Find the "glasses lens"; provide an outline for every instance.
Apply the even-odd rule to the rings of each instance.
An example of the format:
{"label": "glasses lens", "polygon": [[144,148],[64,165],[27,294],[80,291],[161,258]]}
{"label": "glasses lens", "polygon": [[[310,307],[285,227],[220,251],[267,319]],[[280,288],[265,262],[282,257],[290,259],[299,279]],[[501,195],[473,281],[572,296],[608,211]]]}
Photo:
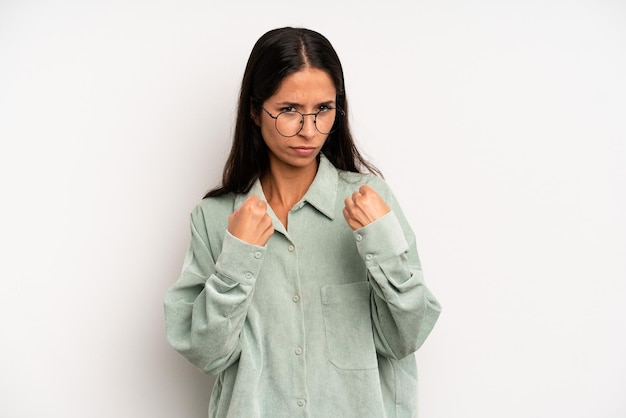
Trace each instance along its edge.
{"label": "glasses lens", "polygon": [[278,115],[275,122],[277,131],[282,135],[286,137],[291,137],[297,135],[301,129],[302,125],[303,119],[301,114],[297,112],[283,112]]}
{"label": "glasses lens", "polygon": [[335,120],[336,113],[336,109],[326,109],[320,111],[317,115],[315,122],[316,122],[316,127],[319,132],[323,134],[327,134],[331,133]]}

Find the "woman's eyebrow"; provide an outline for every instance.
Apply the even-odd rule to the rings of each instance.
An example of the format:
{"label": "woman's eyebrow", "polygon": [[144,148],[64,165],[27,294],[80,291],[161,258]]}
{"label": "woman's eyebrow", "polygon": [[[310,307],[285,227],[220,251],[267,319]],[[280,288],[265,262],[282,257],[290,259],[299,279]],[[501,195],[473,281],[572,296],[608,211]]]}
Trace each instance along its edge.
{"label": "woman's eyebrow", "polygon": [[[297,108],[301,108],[305,106],[300,103],[287,101],[282,101],[284,102],[280,102],[276,103],[276,106],[282,106],[280,107],[287,106],[291,106]],[[335,105],[336,101],[333,99],[330,100],[328,100],[317,103],[315,106],[328,105]]]}
{"label": "woman's eyebrow", "polygon": [[300,107],[301,105],[295,102],[283,101],[285,102],[280,102],[276,103],[276,106],[287,106],[296,107]]}

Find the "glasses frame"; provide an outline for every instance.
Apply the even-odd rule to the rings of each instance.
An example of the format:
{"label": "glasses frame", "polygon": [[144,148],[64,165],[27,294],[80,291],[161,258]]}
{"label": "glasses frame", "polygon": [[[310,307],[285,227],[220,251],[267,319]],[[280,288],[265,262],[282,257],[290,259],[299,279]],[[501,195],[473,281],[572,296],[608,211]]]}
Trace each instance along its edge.
{"label": "glasses frame", "polygon": [[[327,133],[321,132],[318,128],[316,123],[318,115],[324,110],[320,110],[314,113],[302,113],[296,110],[287,111],[283,111],[274,116],[266,109],[262,106],[261,108],[275,121],[275,128],[278,133],[282,136],[286,138],[291,138],[296,136],[300,133],[304,126],[304,116],[314,116],[314,125],[317,131],[321,134],[325,135],[329,135],[337,130],[335,128],[331,128],[331,131]],[[301,115],[301,125],[299,130],[295,134],[288,136],[280,132],[277,126],[277,121],[279,116],[284,113],[292,113],[295,112]],[[338,116],[341,117],[345,116],[345,112],[339,107],[330,107],[326,110],[334,110],[338,111],[333,122],[333,127],[335,127],[335,123],[338,121]]]}

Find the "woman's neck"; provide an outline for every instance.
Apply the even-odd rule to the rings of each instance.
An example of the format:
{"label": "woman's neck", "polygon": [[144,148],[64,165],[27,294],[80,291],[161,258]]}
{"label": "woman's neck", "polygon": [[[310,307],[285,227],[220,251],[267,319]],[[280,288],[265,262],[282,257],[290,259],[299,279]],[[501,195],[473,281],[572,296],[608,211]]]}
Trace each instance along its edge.
{"label": "woman's neck", "polygon": [[264,175],[260,179],[263,192],[268,203],[281,222],[287,229],[287,223],[288,213],[295,204],[300,201],[311,185],[315,177],[319,163],[315,163],[305,167],[289,167],[281,165],[270,164],[270,170]]}

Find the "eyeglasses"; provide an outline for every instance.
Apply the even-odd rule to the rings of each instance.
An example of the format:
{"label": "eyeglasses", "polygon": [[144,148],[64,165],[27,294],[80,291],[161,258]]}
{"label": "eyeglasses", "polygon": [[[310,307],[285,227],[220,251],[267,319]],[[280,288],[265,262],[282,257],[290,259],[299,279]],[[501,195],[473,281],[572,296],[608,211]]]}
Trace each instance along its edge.
{"label": "eyeglasses", "polygon": [[302,129],[304,125],[304,116],[313,116],[316,129],[320,134],[329,134],[334,132],[333,128],[335,124],[335,120],[345,115],[345,112],[339,108],[324,107],[317,112],[304,114],[294,109],[281,112],[275,116],[263,107],[262,108],[269,116],[275,120],[275,128],[280,135],[286,137],[292,137],[297,135]]}

